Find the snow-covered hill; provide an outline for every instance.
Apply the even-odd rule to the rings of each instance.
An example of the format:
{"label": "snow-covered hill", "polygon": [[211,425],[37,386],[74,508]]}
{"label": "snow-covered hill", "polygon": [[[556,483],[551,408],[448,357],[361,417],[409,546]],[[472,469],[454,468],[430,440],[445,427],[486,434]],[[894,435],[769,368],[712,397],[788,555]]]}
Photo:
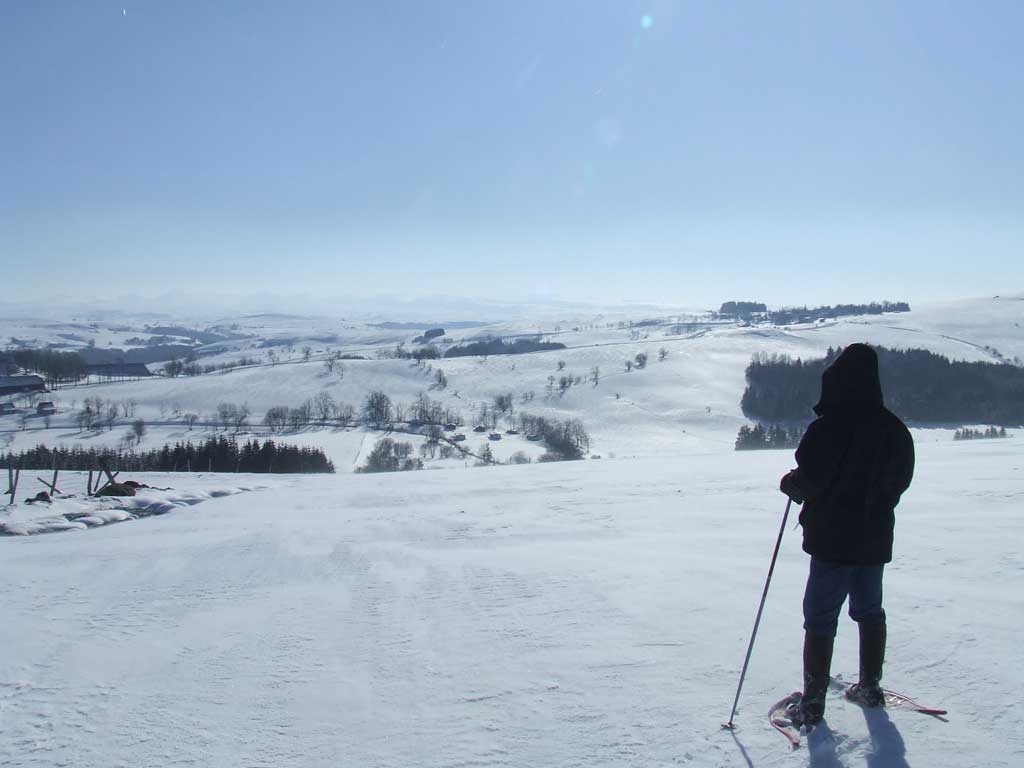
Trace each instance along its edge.
{"label": "snow-covered hill", "polygon": [[[212,431],[201,422],[214,420],[219,402],[246,404],[251,410],[250,426],[258,427],[268,407],[297,405],[323,391],[359,410],[370,391],[384,391],[395,403],[409,403],[422,392],[461,414],[468,428],[476,422],[480,406],[503,394],[513,394],[516,409],[555,418],[579,418],[593,437],[592,452],[604,456],[684,455],[731,450],[739,426],[746,422],[739,408],[745,369],[754,353],[779,353],[805,358],[822,356],[827,349],[859,340],[899,348],[921,347],[960,360],[1011,361],[1024,357],[1024,299],[994,298],[942,303],[907,312],[787,327],[692,323],[693,318],[608,315],[504,323],[448,329],[442,343],[449,345],[471,340],[486,332],[507,338],[534,333],[566,345],[567,349],[512,356],[446,358],[418,366],[412,361],[374,359],[379,352],[410,344],[424,329],[269,315],[220,320],[218,327],[245,336],[231,348],[202,362],[226,362],[245,354],[263,363],[222,373],[72,387],[53,393],[59,409],[46,430],[43,418],[28,418],[24,431],[17,415],[0,417],[0,439],[6,435],[18,449],[37,444],[116,445],[128,433],[130,420],[142,417],[149,425],[143,449],[186,438],[200,440]],[[374,435],[321,427],[281,436],[280,440],[323,447],[342,472],[358,464],[374,441]],[[74,417],[86,397],[137,403],[133,418],[122,417],[113,432],[80,432]],[[532,455],[537,452],[519,435],[491,446],[501,460],[520,450]],[[343,361],[337,372],[327,373],[322,360],[329,350],[369,358]],[[550,393],[549,380],[567,376],[579,381],[563,393]],[[624,363],[642,353],[649,355],[646,369],[627,371]],[[198,413],[200,426],[188,431],[180,422],[180,413]],[[949,431],[922,430],[917,438],[949,440]],[[488,438],[467,432],[471,449],[481,451]],[[449,385],[444,389],[434,388],[436,372],[443,371]],[[267,362],[272,351],[279,364]],[[597,368],[598,384],[590,379]]]}
{"label": "snow-covered hill", "polygon": [[[117,446],[129,428],[125,416],[112,430],[80,431],[73,418],[86,396],[130,403],[148,425],[141,448],[216,433],[217,427],[173,425],[175,411],[209,417],[221,402],[248,403],[255,423],[273,405],[296,405],[322,391],[357,407],[375,389],[405,403],[423,392],[474,421],[477,406],[512,392],[517,409],[585,422],[600,460],[466,469],[470,461],[427,462],[442,471],[371,475],[351,474],[380,434],[367,429],[313,428],[274,437],[325,448],[340,470],[333,476],[143,475],[136,478],[160,488],[126,501],[83,501],[84,476],[66,472],[62,489],[80,495],[48,507],[19,503],[0,512],[6,533],[70,528],[57,535],[0,538],[4,612],[0,633],[0,764],[31,765],[534,766],[1015,766],[1024,762],[1023,716],[1005,703],[1023,683],[1017,637],[1023,605],[1020,509],[1024,498],[1022,440],[954,442],[948,429],[917,429],[918,477],[897,511],[896,554],[886,578],[890,636],[886,684],[951,712],[946,722],[902,711],[866,713],[836,697],[805,749],[794,754],[765,721],[768,705],[800,685],[801,592],[807,564],[797,533],[788,529],[732,735],[723,732],[785,501],[775,486],[793,459],[788,451],[734,452],[745,366],[757,352],[813,357],[852,341],[930,349],[960,360],[1010,360],[1024,353],[1021,300],[985,299],[926,307],[908,313],[784,328],[637,324],[617,315],[506,323],[486,329],[500,334],[541,333],[568,349],[526,355],[431,360],[431,371],[408,360],[372,359],[421,331],[266,315],[237,323],[245,339],[218,359],[273,349],[281,361],[202,376],[90,385],[59,390],[49,429],[41,417],[0,416],[0,437],[18,449],[38,443]],[[843,619],[833,670],[856,675],[856,631]],[[471,448],[491,444],[499,458],[540,448],[515,435],[494,443],[467,429]],[[366,354],[332,373],[316,357],[329,349]],[[582,378],[563,394],[547,394],[548,376]],[[44,472],[23,472],[20,489],[40,490]],[[626,372],[624,361],[648,352],[647,368]],[[459,328],[450,341],[472,339],[481,328]],[[447,389],[430,389],[438,369],[448,378]]]}
{"label": "snow-covered hill", "polygon": [[[904,711],[866,713],[836,697],[829,704],[825,723],[796,754],[765,722],[768,705],[800,684],[801,591],[807,565],[797,532],[787,531],[732,736],[719,728],[727,718],[784,504],[775,484],[791,459],[785,451],[503,467],[467,471],[304,477],[172,477],[176,489],[212,489],[219,480],[265,488],[175,509],[168,514],[94,530],[0,541],[0,581],[4,586],[4,619],[0,624],[0,764],[41,765],[404,766],[1017,766],[1024,760],[1024,719],[1012,696],[1024,683],[1018,640],[1024,565],[1020,550],[1024,463],[1018,440],[920,446],[917,479],[898,510],[896,557],[886,579],[890,640],[886,683],[951,713],[945,722]],[[856,674],[856,630],[843,617],[833,670],[848,677]]]}

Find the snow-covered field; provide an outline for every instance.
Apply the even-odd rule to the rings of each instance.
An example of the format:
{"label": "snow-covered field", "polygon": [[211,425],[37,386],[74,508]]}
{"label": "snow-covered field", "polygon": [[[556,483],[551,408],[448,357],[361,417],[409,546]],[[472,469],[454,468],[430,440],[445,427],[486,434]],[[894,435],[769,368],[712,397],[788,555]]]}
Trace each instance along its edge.
{"label": "snow-covered field", "polygon": [[[897,512],[896,554],[886,578],[890,641],[885,683],[951,713],[945,722],[904,711],[866,713],[836,697],[806,748],[793,753],[765,721],[768,705],[800,685],[801,599],[807,561],[790,521],[737,717],[738,732],[723,732],[785,502],[775,487],[792,460],[790,452],[733,452],[746,364],[758,351],[812,357],[851,341],[930,349],[957,359],[995,361],[1024,356],[1024,300],[1004,298],[948,303],[904,313],[785,328],[733,327],[665,335],[666,328],[620,328],[617,317],[508,321],[491,329],[507,333],[542,331],[570,348],[522,356],[433,360],[449,387],[430,390],[433,373],[404,360],[345,360],[345,376],[326,373],[322,361],[280,363],[197,377],[98,384],[60,390],[49,429],[41,418],[0,417],[0,438],[17,450],[37,444],[116,447],[129,429],[127,417],[110,431],[80,432],[73,417],[85,397],[132,401],[148,426],[141,448],[214,434],[214,427],[167,424],[175,410],[209,416],[220,402],[248,403],[256,423],[271,405],[295,405],[323,390],[356,407],[374,389],[406,403],[422,392],[464,412],[471,449],[488,443],[470,430],[478,404],[511,391],[520,410],[584,422],[600,460],[476,468],[452,460],[426,463],[437,470],[372,476],[351,473],[381,434],[365,429],[313,428],[274,438],[324,448],[339,468],[333,476],[133,475],[153,487],[133,499],[60,499],[51,507],[20,503],[48,472],[23,472],[17,505],[0,509],[0,522],[10,534],[69,528],[54,535],[0,537],[0,765],[477,766],[1015,766],[1024,764],[1024,717],[1013,698],[1024,682],[1018,636],[1023,609],[1024,447],[1015,429],[1007,440],[953,442],[951,428],[916,428],[918,476]],[[278,315],[224,323],[250,336],[222,359],[251,352],[261,339],[339,335],[338,349],[371,351],[411,339],[416,332]],[[856,676],[856,628],[843,619],[833,671]],[[140,324],[117,330],[78,323],[71,330],[105,345],[139,333]],[[542,449],[513,435],[491,445],[498,458]],[[562,395],[546,395],[547,378],[565,373],[585,379]],[[45,340],[43,326],[25,321],[2,334]],[[646,369],[626,372],[622,362],[645,350],[651,357]],[[81,495],[85,477],[67,472],[61,487]],[[594,366],[602,372],[597,386],[585,380]]]}
{"label": "snow-covered field", "polygon": [[[799,685],[800,600],[807,559],[788,529],[740,706],[735,737],[718,728],[727,718],[784,503],[774,485],[791,460],[785,452],[692,455],[685,461],[654,458],[411,473],[277,478],[222,476],[224,488],[265,487],[102,529],[0,540],[4,617],[0,625],[0,765],[466,766],[729,765],[1018,766],[1024,761],[1024,717],[1012,697],[1024,684],[1018,635],[1024,608],[1021,542],[1024,459],[1015,440],[921,445],[917,480],[898,511],[896,559],[886,581],[891,640],[885,682],[949,712],[948,723],[904,711],[866,713],[836,698],[808,748],[793,753],[764,720],[769,703]],[[857,672],[855,630],[844,618],[833,668],[849,677]],[[217,478],[172,477],[174,487],[214,490]]]}

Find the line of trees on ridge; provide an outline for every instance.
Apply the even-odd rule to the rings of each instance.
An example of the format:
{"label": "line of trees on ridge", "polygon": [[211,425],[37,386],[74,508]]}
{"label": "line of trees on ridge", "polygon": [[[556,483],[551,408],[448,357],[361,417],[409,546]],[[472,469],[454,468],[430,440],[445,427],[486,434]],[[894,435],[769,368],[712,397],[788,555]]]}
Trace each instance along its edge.
{"label": "line of trees on ridge", "polygon": [[[1024,425],[1024,369],[1010,364],[952,361],[941,355],[922,349],[896,350],[875,346],[879,358],[881,381],[887,407],[903,420],[921,423],[983,423],[1005,426]],[[747,385],[741,400],[742,411],[747,417],[766,422],[806,422],[813,417],[812,408],[820,395],[820,381],[823,370],[836,359],[843,349],[829,349],[824,358],[804,361],[783,355],[756,354],[746,370]]]}
{"label": "line of trees on ridge", "polygon": [[302,473],[334,473],[334,466],[321,449],[278,444],[271,440],[261,442],[255,439],[242,443],[217,435],[196,446],[192,442],[177,443],[146,451],[115,450],[110,448],[49,448],[43,445],[17,453],[0,454],[0,463],[29,470],[61,469],[84,471],[98,468],[104,460],[108,466],[122,471],[191,472]]}

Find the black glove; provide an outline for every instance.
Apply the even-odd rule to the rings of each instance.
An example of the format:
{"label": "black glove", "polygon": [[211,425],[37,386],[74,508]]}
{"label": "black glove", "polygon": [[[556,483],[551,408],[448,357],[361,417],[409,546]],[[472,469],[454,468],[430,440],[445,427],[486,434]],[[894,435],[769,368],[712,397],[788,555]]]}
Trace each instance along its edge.
{"label": "black glove", "polygon": [[783,476],[780,482],[780,490],[798,504],[802,504],[805,498],[804,494],[799,487],[797,483],[797,470],[794,469]]}

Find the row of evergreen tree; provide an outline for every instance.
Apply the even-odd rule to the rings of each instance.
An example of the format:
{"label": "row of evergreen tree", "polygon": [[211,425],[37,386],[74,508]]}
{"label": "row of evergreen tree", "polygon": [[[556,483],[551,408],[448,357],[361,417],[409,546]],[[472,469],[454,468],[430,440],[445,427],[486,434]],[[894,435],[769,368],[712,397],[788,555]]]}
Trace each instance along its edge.
{"label": "row of evergreen tree", "polygon": [[965,428],[957,430],[954,434],[954,440],[990,439],[997,438],[1005,438],[1008,436],[1005,427],[998,428],[991,426],[984,430]]}
{"label": "row of evergreen tree", "polygon": [[865,304],[843,304],[832,306],[785,308],[773,311],[769,315],[773,324],[780,325],[814,322],[819,319],[833,319],[846,316],[867,315],[876,315],[884,313],[901,312],[910,312],[909,303],[884,301]]}
{"label": "row of evergreen tree", "polygon": [[735,450],[781,449],[786,448],[794,448],[798,445],[803,433],[804,429],[800,427],[788,427],[777,424],[766,426],[759,423],[753,426],[743,425],[740,429],[735,444]]}
{"label": "row of evergreen tree", "polygon": [[518,339],[512,342],[508,342],[501,339],[494,339],[475,342],[464,345],[451,347],[445,352],[444,357],[477,356],[520,354],[542,351],[565,349],[565,344],[554,342],[547,342],[536,339]]}
{"label": "row of evergreen tree", "polygon": [[74,447],[49,448],[43,445],[17,453],[0,454],[0,466],[11,466],[29,470],[58,469],[85,471],[99,468],[103,462],[112,469],[127,471],[188,472],[303,473],[334,473],[334,466],[321,449],[278,444],[271,439],[264,442],[254,439],[241,444],[225,436],[210,437],[203,444],[181,443],[141,452],[120,450]]}
{"label": "row of evergreen tree", "polygon": [[[952,361],[945,357],[923,349],[895,350],[875,346],[879,357],[880,373],[886,406],[904,420],[922,423],[984,423],[1007,426],[1024,425],[1024,369],[1008,364]],[[767,422],[803,422],[813,417],[812,408],[820,395],[821,373],[843,350],[829,348],[825,358],[805,361],[782,355],[756,354],[746,370],[747,387],[742,396],[741,406],[745,416]]]}

